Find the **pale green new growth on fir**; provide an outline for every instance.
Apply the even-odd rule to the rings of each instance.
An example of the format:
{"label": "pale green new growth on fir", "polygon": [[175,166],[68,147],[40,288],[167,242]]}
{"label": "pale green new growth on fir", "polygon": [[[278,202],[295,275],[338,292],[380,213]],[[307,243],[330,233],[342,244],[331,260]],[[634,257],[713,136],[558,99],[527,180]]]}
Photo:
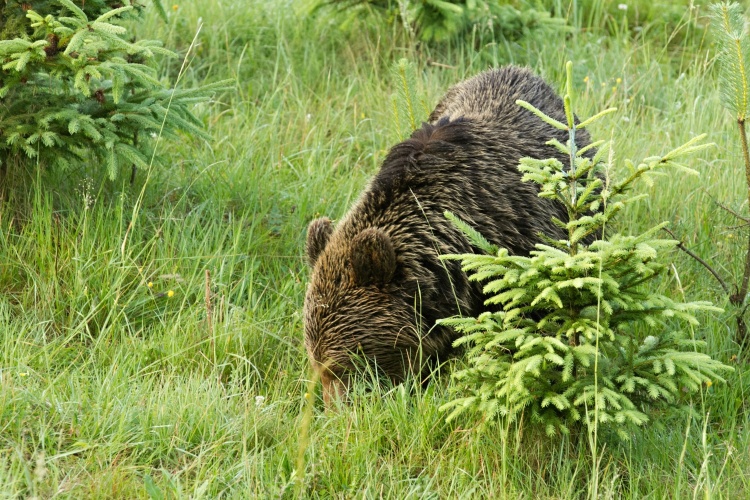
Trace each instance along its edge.
{"label": "pale green new growth on fir", "polygon": [[444,214],[447,219],[464,233],[468,235],[472,242],[480,249],[489,254],[495,254],[499,250],[497,246],[492,244],[485,239],[482,235],[469,225],[460,219],[451,212],[447,210]]}
{"label": "pale green new growth on fir", "polygon": [[[529,256],[513,256],[504,248],[487,255],[451,255],[444,258],[460,259],[471,280],[482,282],[487,304],[498,310],[472,318],[451,318],[440,321],[464,334],[454,344],[468,347],[468,367],[454,373],[458,398],[442,407],[451,419],[469,410],[491,420],[496,417],[515,419],[525,415],[551,435],[582,422],[589,428],[605,425],[627,439],[629,427],[645,424],[651,407],[678,404],[682,398],[681,391],[694,392],[703,385],[724,380],[720,374],[732,369],[697,350],[704,344],[690,335],[697,323],[694,313],[701,310],[719,311],[707,302],[680,302],[650,290],[648,284],[666,268],[659,255],[674,248],[677,242],[655,237],[663,223],[639,235],[607,234],[605,229],[625,205],[643,197],[627,195],[633,183],[655,169],[670,166],[687,173],[695,173],[681,163],[684,158],[710,146],[699,136],[662,156],[653,156],[637,164],[627,161],[625,179],[613,182],[602,176],[602,164],[609,145],[602,140],[580,149],[575,148],[575,132],[613,110],[609,109],[577,124],[574,119],[571,67],[568,62],[568,83],[565,98],[566,124],[556,121],[522,100],[517,103],[554,127],[569,131],[571,139],[565,144],[553,140],[549,142],[572,160],[566,165],[555,159],[522,159],[519,167],[524,181],[538,183],[541,197],[556,199],[566,207],[569,222],[554,220],[569,236],[560,240],[544,239]],[[463,222],[455,224],[480,248],[489,249],[488,243]]]}

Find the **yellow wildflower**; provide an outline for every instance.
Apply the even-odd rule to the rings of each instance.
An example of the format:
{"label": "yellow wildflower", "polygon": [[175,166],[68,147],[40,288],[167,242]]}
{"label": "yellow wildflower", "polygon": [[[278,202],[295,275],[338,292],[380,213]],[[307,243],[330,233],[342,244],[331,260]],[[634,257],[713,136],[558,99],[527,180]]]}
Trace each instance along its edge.
{"label": "yellow wildflower", "polygon": [[174,296],[175,292],[173,290],[169,290],[167,293],[167,296],[170,298]]}

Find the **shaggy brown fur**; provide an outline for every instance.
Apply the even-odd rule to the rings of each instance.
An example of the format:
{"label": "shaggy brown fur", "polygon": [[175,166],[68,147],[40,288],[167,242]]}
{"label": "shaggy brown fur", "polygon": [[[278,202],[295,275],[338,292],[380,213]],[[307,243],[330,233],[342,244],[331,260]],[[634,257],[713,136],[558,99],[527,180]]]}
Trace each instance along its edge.
{"label": "shaggy brown fur", "polygon": [[[509,249],[512,254],[528,254],[539,240],[539,232],[558,239],[566,236],[550,220],[553,216],[566,220],[565,210],[558,204],[538,197],[535,184],[521,182],[517,167],[522,156],[567,160],[559,151],[544,144],[553,137],[565,143],[568,133],[554,129],[514,103],[521,98],[564,123],[563,100],[542,80],[525,69],[511,66],[487,71],[450,89],[423,126],[405,141],[392,148],[379,171],[347,215],[334,227],[329,218],[316,219],[309,225],[306,251],[313,274],[304,300],[305,343],[309,358],[323,381],[325,399],[344,394],[356,365],[353,359],[363,360],[397,383],[410,372],[418,375],[425,370],[424,360],[449,354],[456,334],[435,321],[455,314],[476,315],[484,309],[480,285],[468,281],[457,261],[440,261],[439,255],[477,251],[444,217],[447,209],[478,230],[492,243]],[[579,148],[590,142],[586,132],[578,132]]]}

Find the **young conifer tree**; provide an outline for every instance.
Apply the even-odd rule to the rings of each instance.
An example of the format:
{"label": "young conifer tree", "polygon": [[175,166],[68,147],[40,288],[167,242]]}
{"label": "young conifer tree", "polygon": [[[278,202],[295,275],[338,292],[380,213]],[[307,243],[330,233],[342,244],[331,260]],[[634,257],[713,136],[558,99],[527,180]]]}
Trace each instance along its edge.
{"label": "young conifer tree", "polygon": [[412,132],[420,126],[422,117],[430,116],[426,101],[420,101],[417,97],[417,78],[415,65],[406,58],[401,58],[392,65],[391,74],[395,91],[391,97],[391,105],[394,128],[398,133],[398,140],[402,140],[410,136]]}
{"label": "young conifer tree", "polygon": [[[498,418],[519,419],[523,414],[551,436],[583,423],[590,430],[604,425],[626,439],[633,427],[644,424],[652,407],[680,404],[683,391],[693,392],[722,379],[721,373],[732,369],[697,350],[705,343],[694,339],[693,329],[698,323],[693,313],[703,310],[718,310],[706,302],[680,302],[654,291],[650,284],[667,268],[659,256],[675,247],[676,241],[657,238],[662,223],[639,235],[608,234],[613,221],[625,206],[647,195],[629,195],[633,183],[654,170],[670,166],[684,173],[695,173],[681,163],[684,158],[707,147],[701,135],[662,156],[649,157],[637,164],[625,160],[626,178],[615,182],[602,172],[603,160],[609,150],[604,140],[576,150],[575,134],[612,110],[606,110],[580,123],[574,119],[571,65],[567,64],[566,123],[558,122],[522,100],[517,102],[550,125],[569,132],[568,143],[549,142],[571,159],[566,165],[555,159],[521,159],[522,180],[539,184],[541,197],[555,199],[566,207],[569,222],[553,221],[568,233],[564,240],[547,240],[528,256],[509,255],[507,250],[493,247],[475,230],[446,213],[487,255],[452,255],[444,258],[459,259],[472,280],[483,282],[487,305],[498,310],[472,318],[452,318],[441,321],[465,334],[455,344],[468,346],[468,366],[453,373],[458,398],[443,406],[451,420],[463,412],[476,412],[488,421]],[[591,234],[602,237],[589,243]],[[585,154],[599,148],[593,157]]]}
{"label": "young conifer tree", "polygon": [[[750,109],[750,37],[744,13],[744,8],[736,2],[724,2],[711,5],[711,18],[718,45],[719,78],[722,103],[726,109],[730,111],[737,124],[738,136],[741,143],[748,203],[750,203],[750,150],[747,137],[746,123]],[[728,285],[721,279],[716,271],[712,271],[729,295],[730,302],[736,309],[737,336],[736,341],[747,349],[750,344],[750,338],[744,316],[749,306],[748,295],[750,288],[750,234],[749,232],[743,272],[739,282],[734,284],[734,289],[730,294]],[[733,212],[745,227],[750,223],[750,217]]]}
{"label": "young conifer tree", "polygon": [[32,5],[10,0],[2,10],[6,16],[0,29],[6,39],[0,40],[0,172],[25,164],[43,167],[65,168],[84,162],[103,166],[111,178],[115,178],[123,167],[147,167],[156,159],[154,152],[157,137],[177,138],[179,130],[206,139],[202,123],[190,110],[194,103],[206,100],[219,90],[226,88],[227,81],[195,89],[181,90],[170,89],[158,76],[156,56],[173,57],[177,55],[154,40],[133,40],[122,23],[123,18],[138,12],[129,0],[83,2],[81,8],[71,0],[37,1]]}

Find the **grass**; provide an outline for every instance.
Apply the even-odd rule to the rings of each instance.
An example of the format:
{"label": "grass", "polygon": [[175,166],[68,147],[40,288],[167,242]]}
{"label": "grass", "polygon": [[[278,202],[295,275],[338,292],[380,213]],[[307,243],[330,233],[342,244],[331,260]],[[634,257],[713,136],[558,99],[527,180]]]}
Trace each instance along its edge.
{"label": "grass", "polygon": [[[446,424],[437,408],[450,399],[446,374],[424,389],[408,385],[356,391],[351,405],[325,414],[311,383],[302,341],[301,305],[307,274],[302,252],[306,224],[317,215],[342,216],[399,136],[386,104],[395,88],[390,71],[393,61],[406,56],[419,67],[419,94],[432,106],[447,87],[489,66],[508,63],[527,64],[559,86],[565,59],[574,60],[582,113],[615,104],[619,111],[592,131],[596,137],[614,137],[617,158],[640,158],[665,151],[704,131],[718,145],[692,162],[701,178],[667,175],[640,187],[652,197],[627,211],[620,229],[636,231],[666,219],[689,246],[730,277],[741,274],[744,234],[715,200],[745,211],[740,151],[733,122],[720,106],[713,49],[697,9],[670,7],[678,14],[669,34],[655,28],[658,18],[619,19],[621,11],[599,1],[581,2],[572,12],[566,0],[546,2],[569,15],[573,31],[514,43],[493,40],[478,30],[463,40],[432,47],[413,44],[398,28],[366,20],[343,31],[328,10],[311,17],[292,2],[203,2],[188,0],[173,7],[166,25],[153,12],[136,30],[185,52],[202,22],[197,48],[180,83],[187,87],[232,76],[237,88],[198,110],[214,140],[164,144],[172,168],[139,175],[135,186],[106,180],[104,169],[86,168],[66,173],[44,171],[18,180],[0,206],[0,498],[213,498],[217,497],[586,498],[596,489],[602,498],[742,498],[750,495],[749,371],[733,338],[734,321],[730,313],[706,316],[695,335],[708,341],[710,353],[737,368],[726,385],[707,388],[691,409],[659,414],[627,444],[601,435],[595,464],[585,436],[549,441],[530,428],[479,429],[468,419]],[[660,283],[666,293],[728,305],[717,283],[690,257],[674,252],[672,272]],[[647,2],[630,2],[627,14],[650,12]],[[175,80],[180,62],[164,62],[164,75]]]}

